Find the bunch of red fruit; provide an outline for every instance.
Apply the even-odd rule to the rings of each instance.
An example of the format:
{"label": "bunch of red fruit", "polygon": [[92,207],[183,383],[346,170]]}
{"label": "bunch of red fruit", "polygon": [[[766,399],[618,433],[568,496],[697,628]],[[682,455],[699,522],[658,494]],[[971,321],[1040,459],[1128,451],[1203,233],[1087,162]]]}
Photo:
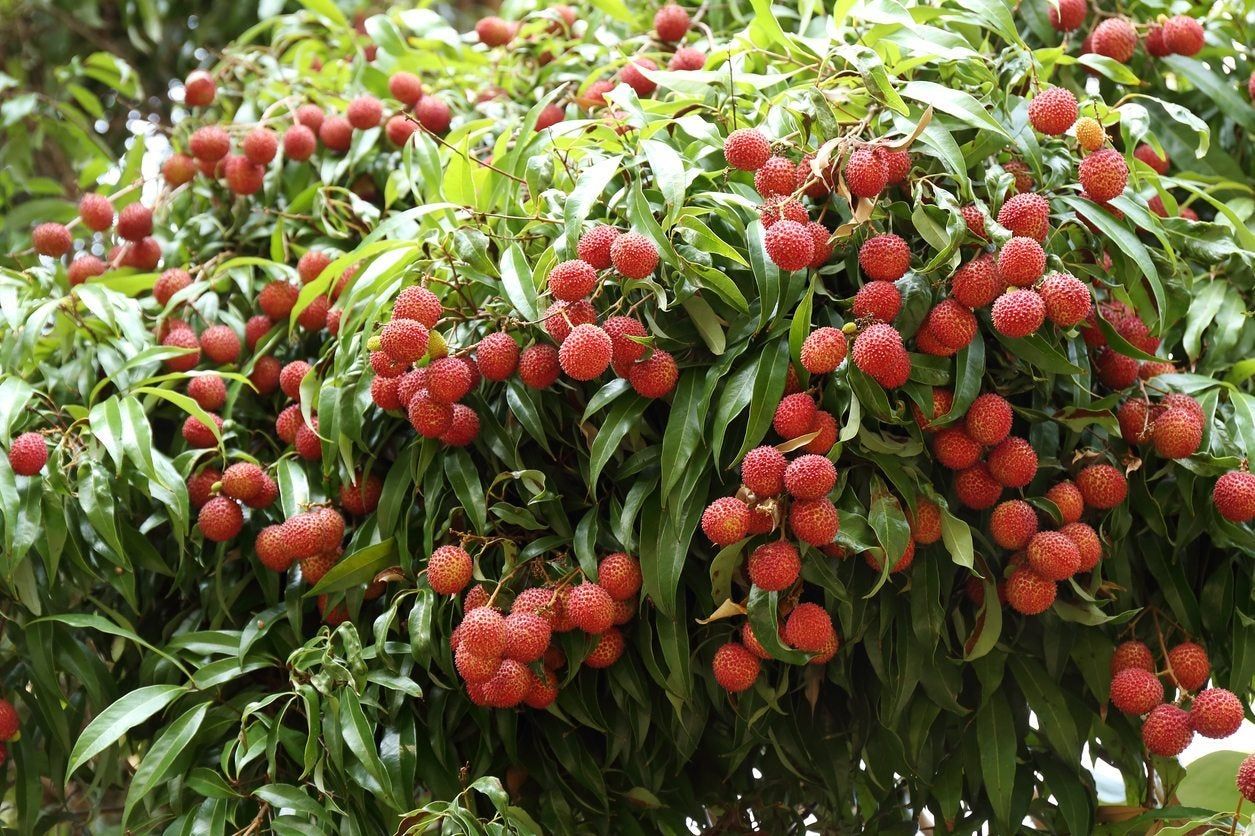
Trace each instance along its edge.
{"label": "bunch of red fruit", "polygon": [[[1206,649],[1193,642],[1182,642],[1167,652],[1164,671],[1157,671],[1151,650],[1141,641],[1129,640],[1116,647],[1111,660],[1110,702],[1120,711],[1129,715],[1143,717],[1142,732],[1143,741],[1151,754],[1163,757],[1176,757],[1189,745],[1195,733],[1214,739],[1229,737],[1239,729],[1244,718],[1244,704],[1234,693],[1219,687],[1203,688],[1212,671]],[[1179,690],[1175,702],[1166,702],[1162,677]]]}
{"label": "bunch of red fruit", "polygon": [[[566,656],[553,641],[554,634],[580,630],[594,640],[582,664],[598,670],[614,664],[622,654],[626,643],[619,628],[635,615],[642,576],[636,559],[619,551],[600,560],[597,583],[586,580],[576,583],[571,579],[520,589],[506,614],[495,605],[499,590],[491,595],[480,584],[470,589],[462,602],[465,615],[450,638],[455,666],[473,703],[502,710],[521,704],[537,709],[545,709],[558,697],[558,682],[554,672],[566,664]],[[433,590],[442,595],[458,594],[470,581],[473,568],[471,556],[459,546],[442,546],[432,553],[427,566],[427,578]]]}

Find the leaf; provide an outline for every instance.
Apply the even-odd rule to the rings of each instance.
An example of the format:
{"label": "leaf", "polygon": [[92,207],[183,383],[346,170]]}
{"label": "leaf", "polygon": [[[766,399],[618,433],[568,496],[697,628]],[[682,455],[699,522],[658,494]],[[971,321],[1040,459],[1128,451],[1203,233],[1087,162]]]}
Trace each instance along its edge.
{"label": "leaf", "polygon": [[602,470],[617,450],[622,439],[638,420],[650,401],[637,395],[633,394],[619,399],[597,433],[590,448],[589,475],[589,493],[594,495],[597,482]]}
{"label": "leaf", "polygon": [[990,131],[1010,141],[1010,136],[998,121],[974,97],[962,90],[929,81],[916,80],[909,82],[902,87],[902,95],[955,117],[976,128]]}
{"label": "leaf", "polygon": [[501,281],[506,296],[519,314],[527,321],[536,321],[539,317],[536,307],[537,293],[531,277],[531,270],[522,251],[517,244],[511,244],[503,253],[500,268]]}
{"label": "leaf", "polygon": [[1230,812],[1237,808],[1240,798],[1234,779],[1240,765],[1247,756],[1244,752],[1223,750],[1209,753],[1192,762],[1186,769],[1186,775],[1177,787],[1175,795],[1180,803],[1187,806],[1201,808],[1221,813]]}
{"label": "leaf", "polygon": [[129,785],[123,816],[124,827],[129,819],[135,805],[166,779],[168,773],[195,737],[209,708],[209,702],[203,702],[187,711],[162,731],[145,754]]}
{"label": "leaf", "polygon": [[323,594],[343,591],[372,582],[377,574],[396,563],[396,543],[390,538],[381,542],[369,545],[343,557],[312,587],[305,593],[304,598],[315,597]]}
{"label": "leaf", "polygon": [[580,175],[574,187],[566,199],[564,211],[564,221],[568,255],[574,255],[574,248],[579,237],[582,225],[608,185],[617,173],[621,162],[621,157],[613,156],[602,159],[585,169]]}
{"label": "leaf", "polygon": [[743,442],[735,458],[738,462],[747,452],[761,441],[770,425],[785,386],[789,357],[788,339],[778,339],[773,347],[765,347],[755,376],[750,405],[749,417]]}
{"label": "leaf", "polygon": [[445,463],[445,471],[449,478],[450,484],[467,514],[476,532],[483,533],[487,527],[487,516],[485,495],[479,474],[465,449],[457,449],[446,454]]}
{"label": "leaf", "polygon": [[667,209],[663,229],[669,228],[684,205],[686,184],[685,167],[680,155],[669,145],[653,139],[641,142],[641,148],[645,155],[656,185],[662,193]]}
{"label": "leaf", "polygon": [[1179,55],[1170,55],[1161,59],[1167,68],[1183,76],[1215,103],[1224,115],[1235,120],[1249,131],[1255,132],[1255,108],[1236,91],[1236,77],[1232,74],[1226,76],[1223,80],[1211,69],[1199,60]]}
{"label": "leaf", "polygon": [[113,703],[93,719],[79,737],[70,754],[66,771],[66,780],[85,763],[120,739],[126,732],[148,719],[187,692],[186,686],[154,685],[142,687],[128,693]]}
{"label": "leaf", "polygon": [[1145,247],[1133,232],[1129,230],[1109,213],[1087,200],[1078,196],[1065,194],[1059,198],[1095,226],[1122,251],[1133,260],[1150,286],[1155,299],[1156,309],[1161,316],[1166,309],[1165,294],[1158,270]]}
{"label": "leaf", "polygon": [[979,757],[985,790],[993,808],[997,821],[1006,832],[1010,831],[1011,799],[1015,782],[1017,745],[1014,721],[1005,694],[997,691],[985,695],[985,703],[976,714],[975,725],[979,741]]}

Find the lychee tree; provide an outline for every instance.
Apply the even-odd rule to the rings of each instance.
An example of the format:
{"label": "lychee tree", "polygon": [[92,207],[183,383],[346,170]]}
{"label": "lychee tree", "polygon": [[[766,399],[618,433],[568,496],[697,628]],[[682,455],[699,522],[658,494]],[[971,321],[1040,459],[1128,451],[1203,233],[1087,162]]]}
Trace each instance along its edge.
{"label": "lychee tree", "polygon": [[[1001,3],[675,6],[508,4],[463,35],[427,8],[350,18],[332,2],[307,0],[295,14],[268,16],[184,80],[169,122],[81,173],[82,192],[52,199],[41,182],[5,220],[0,420],[4,587],[0,726],[12,828],[194,832],[795,832],[1147,831],[1159,824],[1228,829],[1255,785],[1240,753],[1211,756],[1185,771],[1175,759],[1195,737],[1226,738],[1243,722],[1255,673],[1253,328],[1249,326],[1255,245],[1249,7],[1089,7],[1084,1]],[[1124,794],[1098,793],[1095,765],[1123,776]],[[119,58],[89,83],[136,83]],[[67,108],[108,93],[66,85]]]}

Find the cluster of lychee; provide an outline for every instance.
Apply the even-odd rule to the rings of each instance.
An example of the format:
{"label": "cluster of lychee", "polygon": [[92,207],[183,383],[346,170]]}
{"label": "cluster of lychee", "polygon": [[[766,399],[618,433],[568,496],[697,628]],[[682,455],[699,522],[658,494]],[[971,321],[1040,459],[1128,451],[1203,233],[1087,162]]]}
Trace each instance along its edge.
{"label": "cluster of lychee", "polygon": [[[1207,651],[1197,643],[1185,641],[1167,651],[1163,670],[1157,670],[1151,649],[1141,641],[1129,640],[1117,646],[1111,659],[1110,699],[1115,708],[1126,714],[1143,718],[1141,733],[1147,749],[1151,754],[1163,757],[1175,757],[1185,750],[1196,733],[1208,738],[1217,739],[1229,737],[1240,728],[1246,710],[1241,700],[1227,689],[1217,687],[1203,688],[1212,673]],[[1165,701],[1165,688],[1162,677],[1179,691],[1175,701]]]}
{"label": "cluster of lychee", "polygon": [[84,249],[72,259],[65,271],[69,285],[79,285],[91,278],[104,275],[109,269],[129,267],[144,271],[155,270],[160,263],[162,255],[160,243],[153,236],[153,210],[141,202],[130,202],[115,212],[114,200],[121,201],[124,197],[122,193],[112,197],[90,192],[80,201],[78,218],[68,224],[49,222],[39,224],[32,230],[32,245],[38,254],[59,260],[74,248],[73,227],[79,224],[88,231],[89,246],[96,234],[105,235],[112,229],[116,239],[102,259]]}
{"label": "cluster of lychee", "polygon": [[[822,223],[812,220],[800,198],[805,197],[817,202],[825,200],[835,187],[832,166],[821,166],[813,153],[803,154],[798,162],[773,150],[770,140],[757,128],[742,128],[733,131],[726,137],[723,148],[726,161],[731,168],[753,173],[754,188],[764,199],[758,214],[764,231],[763,241],[768,257],[782,270],[820,269],[832,256],[831,233]],[[874,198],[887,187],[902,183],[909,173],[912,161],[908,151],[892,149],[884,144],[869,143],[853,148],[841,169],[841,179],[849,193],[855,197]]]}
{"label": "cluster of lychee", "polygon": [[[597,582],[567,580],[520,589],[506,614],[496,606],[501,587],[491,594],[480,584],[469,589],[463,599],[464,616],[450,638],[456,670],[474,704],[503,710],[523,704],[535,709],[545,709],[557,699],[559,687],[555,672],[566,665],[566,656],[553,640],[555,634],[581,630],[594,641],[582,664],[593,669],[609,668],[621,657],[626,644],[620,628],[635,616],[642,579],[639,563],[624,551],[609,554],[599,562]],[[472,580],[473,558],[460,546],[441,546],[432,553],[425,572],[432,589],[442,595],[457,595]]]}

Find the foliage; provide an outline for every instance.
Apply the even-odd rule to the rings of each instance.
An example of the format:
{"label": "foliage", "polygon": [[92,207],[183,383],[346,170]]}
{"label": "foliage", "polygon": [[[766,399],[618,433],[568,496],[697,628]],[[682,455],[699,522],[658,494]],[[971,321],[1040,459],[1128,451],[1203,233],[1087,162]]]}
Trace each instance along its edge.
{"label": "foliage", "polygon": [[[10,138],[34,124],[20,158],[48,140],[96,149],[72,155],[82,189],[155,206],[163,268],[187,267],[195,282],[163,307],[151,295],[159,273],[120,266],[71,288],[64,263],[26,249],[32,224],[74,218],[78,196],[18,165],[2,195],[33,198],[8,214],[0,238],[13,246],[0,276],[0,441],[43,430],[52,456],[38,478],[0,467],[3,687],[24,721],[11,753],[8,825],[22,834],[78,825],[93,832],[425,832],[673,832],[734,830],[911,832],[931,821],[938,832],[1013,831],[1027,817],[1043,832],[1093,833],[1105,820],[1083,750],[1120,770],[1134,818],[1109,832],[1223,818],[1229,810],[1176,804],[1180,765],[1145,755],[1137,721],[1108,707],[1112,646],[1135,635],[1157,651],[1189,637],[1208,647],[1216,683],[1247,699],[1255,673],[1254,532],[1215,513],[1211,486],[1255,450],[1255,328],[1249,327],[1255,248],[1249,3],[1199,7],[1209,39],[1198,57],[1103,59],[1049,26],[1046,2],[800,3],[739,2],[708,7],[690,42],[708,54],[702,71],[649,71],[653,96],[620,84],[591,112],[573,99],[635,55],[670,56],[649,34],[652,11],[609,0],[582,5],[571,37],[556,10],[509,3],[502,14],[524,25],[510,46],[488,50],[428,9],[395,9],[365,19],[362,34],[332,2],[307,0],[299,13],[265,16],[220,53],[214,107],[176,113],[169,140],[180,151],[201,124],[287,128],[303,102],[337,113],[362,92],[387,102],[393,72],[414,72],[455,110],[448,134],[416,133],[399,149],[377,128],[355,132],[349,153],[272,164],[258,194],[239,197],[208,176],[174,189],[157,177],[147,134],[113,164],[87,122],[101,102],[136,98],[135,69],[101,52],[70,63],[46,97],[8,96],[2,111]],[[1136,312],[1178,367],[1134,387],[1194,395],[1206,418],[1199,451],[1173,462],[1122,440],[1115,410],[1130,393],[1101,385],[1080,330],[1050,328],[1022,340],[999,335],[982,311],[976,339],[949,359],[912,348],[910,382],[887,391],[848,361],[836,374],[809,378],[797,363],[804,338],[817,326],[853,326],[859,244],[876,231],[901,233],[914,254],[895,325],[909,341],[979,246],[958,209],[974,203],[998,243],[997,210],[1015,190],[1014,161],[1021,161],[1051,205],[1050,262]],[[606,279],[596,298],[602,316],[632,310],[681,368],[673,394],[650,401],[614,375],[546,388],[486,382],[465,400],[480,417],[478,440],[465,449],[418,437],[400,414],[373,406],[368,348],[401,288],[422,282],[442,297],[444,342],[465,355],[494,330],[545,343],[546,277],[594,220],[645,234],[661,252],[661,267],[645,280]],[[956,420],[982,390],[1003,394],[1038,456],[1039,471],[1022,495],[1057,523],[1045,489],[1095,460],[1120,464],[1130,483],[1129,501],[1086,518],[1103,536],[1102,564],[1062,584],[1054,608],[1034,618],[997,604],[1010,556],[988,537],[989,513],[962,507],[911,407],[931,409],[934,386],[954,389]],[[550,710],[483,710],[466,698],[449,644],[462,602],[433,594],[423,570],[434,547],[460,541],[475,554],[476,578],[506,599],[527,580],[595,576],[598,558],[623,549],[639,557],[645,584],[622,659],[604,671],[580,665],[597,641],[576,630],[554,636],[568,660]],[[750,590],[742,565],[755,540],[713,549],[698,525],[709,502],[737,491],[743,454],[765,442],[791,367],[838,421],[838,545],[845,554],[877,553],[885,571],[806,548],[803,595],[833,614],[842,649],[822,666],[774,639],[778,609],[798,596]],[[908,146],[914,165],[907,182],[853,208],[841,194],[819,198],[812,214],[833,230],[834,257],[820,270],[780,271],[766,252],[752,175],[726,168],[723,137],[740,126],[759,126],[795,161],[804,150],[835,166],[859,140]],[[295,278],[298,257],[314,249],[337,257],[303,290],[290,318],[222,373],[229,388],[218,445],[196,450],[179,433],[188,416],[208,421],[156,336],[174,318],[243,331],[267,282]],[[1046,82],[1074,90],[1128,158],[1141,142],[1168,154],[1168,174],[1132,161],[1129,188],[1105,211],[1079,194],[1075,138],[1042,136],[1028,125],[1027,102]],[[384,478],[377,511],[353,518],[340,562],[318,583],[263,568],[252,544],[261,528],[338,497],[359,470]],[[277,482],[280,499],[226,544],[204,540],[185,483],[202,465],[258,461]],[[285,397],[255,394],[248,378],[261,355],[311,362],[298,396],[305,418],[317,412],[322,458],[303,460],[271,430]],[[711,658],[747,616],[772,654],[752,689],[731,697],[711,677]],[[883,554],[900,553],[922,500],[942,506],[942,538],[893,575]],[[354,265],[336,336],[296,323]],[[1111,349],[1143,362],[1154,359],[1103,321]],[[1147,23],[1168,8],[1146,1],[1124,10]],[[536,132],[544,106],[557,102],[567,119]],[[350,617],[336,627],[321,623],[343,601]],[[106,236],[78,240],[104,256]],[[1157,195],[1172,218],[1147,209]]]}

